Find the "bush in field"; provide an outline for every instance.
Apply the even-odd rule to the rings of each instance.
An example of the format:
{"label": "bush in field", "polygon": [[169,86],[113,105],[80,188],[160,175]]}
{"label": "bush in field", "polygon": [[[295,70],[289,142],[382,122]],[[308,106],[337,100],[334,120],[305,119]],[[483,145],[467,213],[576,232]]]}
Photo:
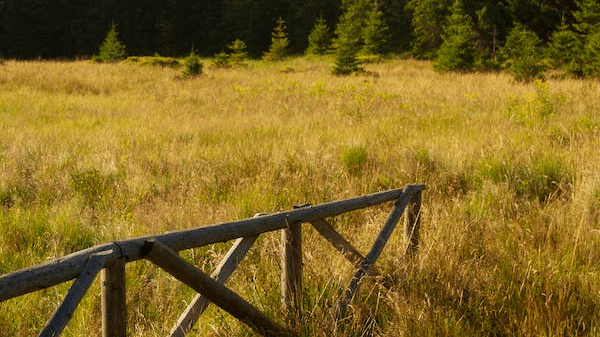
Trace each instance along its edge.
{"label": "bush in field", "polygon": [[113,22],[112,26],[99,50],[99,55],[94,57],[92,61],[101,62],[114,62],[122,60],[126,58],[127,54],[125,45],[120,41],[118,37],[118,33],[116,29],[116,26]]}
{"label": "bush in field", "polygon": [[281,60],[285,56],[289,43],[287,34],[286,30],[285,21],[281,17],[277,20],[275,29],[272,34],[271,44],[268,52],[263,55],[263,59],[270,61],[274,61]]}
{"label": "bush in field", "polygon": [[184,67],[183,72],[183,76],[186,77],[192,77],[197,76],[202,74],[202,71],[203,65],[201,62],[199,57],[192,51],[183,61],[183,65]]}
{"label": "bush in field", "polygon": [[498,56],[504,63],[504,67],[509,70],[517,81],[530,82],[535,79],[543,77],[543,73],[545,69],[541,62],[543,57],[540,46],[541,41],[535,33],[522,26],[517,26],[512,29],[507,37],[505,45],[499,51]]}
{"label": "bush in field", "polygon": [[322,55],[328,53],[331,37],[330,39],[329,29],[323,17],[320,17],[315,24],[310,33],[308,37],[308,47],[305,54],[314,55]]}

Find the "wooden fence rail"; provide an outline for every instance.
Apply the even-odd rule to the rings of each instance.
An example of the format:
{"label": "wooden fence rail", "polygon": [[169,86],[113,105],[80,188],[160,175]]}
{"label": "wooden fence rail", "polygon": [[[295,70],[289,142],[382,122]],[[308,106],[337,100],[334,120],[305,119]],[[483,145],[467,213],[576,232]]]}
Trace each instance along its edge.
{"label": "wooden fence rail", "polygon": [[[406,208],[404,231],[407,244],[405,253],[409,258],[415,255],[418,249],[420,219],[421,191],[425,189],[425,185],[409,185],[403,188],[313,206],[306,205],[284,212],[257,215],[253,218],[208,226],[98,245],[37,266],[30,267],[0,276],[0,302],[75,279],[65,298],[41,332],[39,336],[56,336],[60,334],[72,316],[76,308],[91,285],[97,274],[101,273],[103,337],[126,336],[126,309],[125,264],[141,259],[147,259],[166,271],[198,293],[171,331],[169,336],[185,336],[211,301],[261,334],[267,336],[294,336],[298,328],[302,290],[302,244],[301,223],[309,223],[352,263],[356,266],[357,270],[348,287],[341,295],[337,303],[336,313],[339,319],[344,316],[347,306],[354,296],[363,276],[374,272],[374,265],[401,216]],[[282,273],[281,282],[282,302],[290,328],[282,327],[224,285],[260,234],[282,229]],[[381,204],[394,200],[395,204],[368,254],[364,256],[337,232],[325,219],[348,212]],[[209,276],[178,256],[178,251],[231,240],[237,240],[213,273]]]}

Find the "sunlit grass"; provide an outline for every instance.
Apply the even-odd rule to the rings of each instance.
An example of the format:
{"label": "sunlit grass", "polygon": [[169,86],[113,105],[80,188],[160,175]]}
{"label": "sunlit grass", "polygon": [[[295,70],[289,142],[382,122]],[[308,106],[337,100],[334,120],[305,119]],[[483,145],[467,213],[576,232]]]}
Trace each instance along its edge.
{"label": "sunlit grass", "polygon": [[[437,74],[428,62],[394,59],[366,66],[372,76],[332,77],[330,59],[294,58],[279,63],[251,61],[243,68],[216,69],[205,59],[204,76],[182,80],[179,69],[130,64],[92,64],[85,62],[6,62],[0,65],[0,272],[5,273],[46,261],[95,244],[249,217],[258,212],[274,212],[307,202],[314,204],[424,182],[422,242],[419,258],[409,263],[399,256],[404,244],[398,231],[378,263],[382,276],[366,278],[347,322],[334,334],[331,307],[353,273],[353,267],[340,257],[310,227],[305,227],[305,271],[304,334],[308,336],[521,335],[598,335],[599,331],[600,185],[600,83],[592,81],[567,80],[517,84],[506,74]],[[144,261],[128,265],[128,329],[133,336],[165,335],[194,293]],[[272,317],[279,317],[279,234],[263,234],[228,284]],[[43,326],[68,288],[64,286],[7,301],[0,306],[0,335],[28,336]],[[334,226],[365,253],[389,211],[386,206],[335,218]],[[65,332],[66,336],[99,335],[99,286],[94,286]],[[197,335],[252,335],[251,331],[213,307],[197,326]],[[197,249],[184,255],[208,271],[228,247]]]}

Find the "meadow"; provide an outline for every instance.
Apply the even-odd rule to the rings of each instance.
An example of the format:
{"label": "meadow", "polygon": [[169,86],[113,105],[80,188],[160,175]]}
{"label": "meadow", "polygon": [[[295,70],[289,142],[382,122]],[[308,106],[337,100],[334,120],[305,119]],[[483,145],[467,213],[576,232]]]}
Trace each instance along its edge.
{"label": "meadow", "polygon": [[[600,81],[560,79],[521,84],[505,73],[435,74],[430,62],[396,59],[365,66],[370,74],[341,77],[331,75],[331,59],[299,57],[279,62],[249,61],[246,67],[218,69],[205,60],[204,75],[182,80],[179,69],[128,64],[93,64],[88,62],[6,61],[0,67],[0,274],[41,263],[100,243],[250,217],[259,212],[276,212],[303,203],[317,204],[417,183],[424,183],[420,255],[413,262],[402,259],[403,235],[397,230],[377,264],[382,275],[366,278],[341,330],[333,332],[332,306],[354,269],[307,226],[304,232],[305,269],[302,336],[600,336],[600,92]],[[130,336],[165,336],[194,293],[145,261],[127,265],[128,327]],[[262,235],[227,285],[272,317],[279,317],[279,235]],[[0,302],[0,336],[36,336],[64,296],[68,284]],[[389,207],[379,207],[337,218],[333,225],[364,253],[385,220]],[[65,331],[63,336],[101,336],[99,284],[97,279]],[[211,305],[191,336],[254,336],[253,332]],[[227,243],[182,253],[186,257],[209,272],[228,248]]]}

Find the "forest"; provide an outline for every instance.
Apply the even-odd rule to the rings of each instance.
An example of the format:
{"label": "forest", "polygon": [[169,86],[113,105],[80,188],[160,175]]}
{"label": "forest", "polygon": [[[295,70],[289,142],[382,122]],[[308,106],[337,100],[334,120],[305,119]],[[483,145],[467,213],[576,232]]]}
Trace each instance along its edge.
{"label": "forest", "polygon": [[[95,1],[71,0],[44,1],[40,0],[1,0],[0,5],[0,57],[12,59],[71,59],[93,57],[111,27],[115,27],[129,55],[183,56],[191,52],[204,56],[211,56],[223,51],[235,40],[243,41],[251,57],[260,57],[269,47],[276,22],[284,23],[287,54],[302,54],[309,48],[310,35],[319,25],[329,44],[320,53],[336,51],[340,54],[351,54],[363,45],[363,54],[398,55],[420,59],[438,59],[434,66],[439,70],[484,70],[506,66],[516,73],[530,72],[516,76],[532,78],[547,68],[565,68],[570,75],[596,77],[600,74],[600,2],[596,0],[514,0],[494,1],[454,0],[327,0],[323,1],[235,0],[128,0],[124,1],[108,0]],[[341,73],[357,70],[355,59],[337,61],[344,63]]]}

